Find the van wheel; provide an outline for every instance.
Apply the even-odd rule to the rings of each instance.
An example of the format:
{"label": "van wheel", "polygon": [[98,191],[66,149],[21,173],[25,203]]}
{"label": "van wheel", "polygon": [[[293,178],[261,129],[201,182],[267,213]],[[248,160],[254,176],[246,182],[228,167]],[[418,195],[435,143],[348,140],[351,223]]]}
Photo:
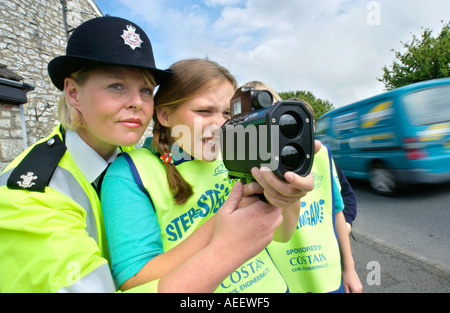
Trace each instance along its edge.
{"label": "van wheel", "polygon": [[385,167],[382,163],[377,163],[372,166],[370,172],[369,181],[371,186],[377,193],[381,195],[388,196],[393,195],[397,189],[397,184],[394,176],[392,172]]}

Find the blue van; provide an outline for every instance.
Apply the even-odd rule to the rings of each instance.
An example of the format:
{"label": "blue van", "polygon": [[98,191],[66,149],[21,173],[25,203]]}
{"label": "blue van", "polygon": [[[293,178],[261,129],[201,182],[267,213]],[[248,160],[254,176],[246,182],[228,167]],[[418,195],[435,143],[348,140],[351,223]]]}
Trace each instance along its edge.
{"label": "blue van", "polygon": [[380,94],[333,110],[321,116],[316,123],[316,138],[331,148],[335,161],[341,168],[348,178],[365,180],[369,181],[373,189],[380,194],[387,195],[393,194],[401,185],[423,183],[438,183],[450,181],[450,78],[431,80],[413,84]]}

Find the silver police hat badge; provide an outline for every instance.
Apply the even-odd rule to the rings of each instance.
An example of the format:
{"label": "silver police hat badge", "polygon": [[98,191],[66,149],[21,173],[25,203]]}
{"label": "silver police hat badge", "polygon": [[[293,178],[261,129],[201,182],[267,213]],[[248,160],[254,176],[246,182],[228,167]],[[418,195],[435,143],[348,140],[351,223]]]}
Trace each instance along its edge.
{"label": "silver police hat badge", "polygon": [[135,33],[136,29],[136,28],[131,25],[127,25],[127,30],[123,30],[123,34],[121,36],[124,40],[124,44],[129,45],[134,51],[135,49],[136,48],[141,48],[141,45],[143,42],[140,37],[140,35]]}

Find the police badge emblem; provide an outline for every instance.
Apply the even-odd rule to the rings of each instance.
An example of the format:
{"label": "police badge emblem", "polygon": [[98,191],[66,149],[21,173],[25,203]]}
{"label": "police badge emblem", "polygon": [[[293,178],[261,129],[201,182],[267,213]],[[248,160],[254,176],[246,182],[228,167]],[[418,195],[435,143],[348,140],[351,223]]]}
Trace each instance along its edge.
{"label": "police badge emblem", "polygon": [[123,30],[123,34],[120,37],[124,39],[124,44],[129,45],[134,51],[135,49],[136,48],[141,48],[141,44],[144,42],[140,39],[140,35],[135,33],[136,29],[136,28],[130,25],[127,25],[127,30]]}

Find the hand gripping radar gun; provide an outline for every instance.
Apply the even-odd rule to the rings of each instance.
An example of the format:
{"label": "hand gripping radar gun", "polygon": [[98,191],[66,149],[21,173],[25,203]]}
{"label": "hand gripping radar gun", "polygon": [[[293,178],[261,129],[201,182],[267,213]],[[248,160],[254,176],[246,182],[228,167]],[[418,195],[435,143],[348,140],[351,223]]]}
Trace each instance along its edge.
{"label": "hand gripping radar gun", "polygon": [[314,138],[313,121],[311,113],[301,101],[280,101],[273,104],[273,96],[268,90],[256,90],[252,87],[242,87],[236,91],[231,101],[231,108],[232,118],[221,127],[221,145],[224,164],[228,170],[230,178],[239,178],[244,184],[254,180],[250,170],[254,167],[267,167],[275,173],[279,178],[284,180],[284,175],[288,170],[304,177],[309,174],[312,166],[314,155]]}

